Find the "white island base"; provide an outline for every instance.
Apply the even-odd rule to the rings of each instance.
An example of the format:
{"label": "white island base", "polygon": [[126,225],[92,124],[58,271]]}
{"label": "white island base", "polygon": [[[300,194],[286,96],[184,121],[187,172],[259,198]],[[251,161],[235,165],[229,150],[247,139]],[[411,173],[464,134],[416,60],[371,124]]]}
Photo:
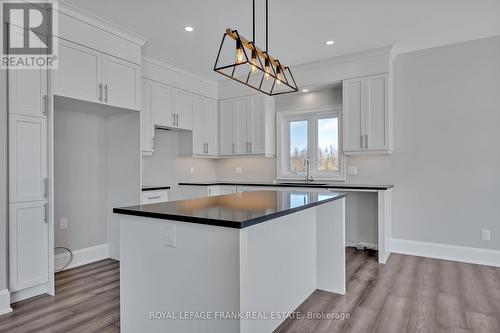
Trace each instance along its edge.
{"label": "white island base", "polygon": [[272,332],[285,320],[282,313],[293,312],[316,288],[344,295],[346,286],[345,273],[345,198],[333,201],[241,229],[124,215],[120,215],[120,234],[121,332],[126,333],[146,332],[151,333],[261,333]]}

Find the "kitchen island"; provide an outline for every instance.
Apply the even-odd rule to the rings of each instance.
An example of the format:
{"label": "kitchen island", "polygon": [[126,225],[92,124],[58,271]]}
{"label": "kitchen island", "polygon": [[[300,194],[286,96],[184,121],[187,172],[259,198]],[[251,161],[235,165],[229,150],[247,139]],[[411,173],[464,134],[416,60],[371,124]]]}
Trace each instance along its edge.
{"label": "kitchen island", "polygon": [[315,290],[320,289],[341,294],[345,293],[345,194],[327,191],[298,192],[291,190],[250,192],[114,209],[114,213],[120,214],[120,274],[121,332],[169,332],[260,333],[271,332]]}

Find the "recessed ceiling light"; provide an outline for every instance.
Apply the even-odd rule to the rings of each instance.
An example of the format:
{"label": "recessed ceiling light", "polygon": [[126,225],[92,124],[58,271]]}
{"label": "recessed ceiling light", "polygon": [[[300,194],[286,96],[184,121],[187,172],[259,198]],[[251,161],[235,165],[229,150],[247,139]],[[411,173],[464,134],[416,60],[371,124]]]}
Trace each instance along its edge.
{"label": "recessed ceiling light", "polygon": [[329,46],[334,44],[335,42],[332,40],[328,40],[330,41],[326,41],[326,45],[330,45]]}
{"label": "recessed ceiling light", "polygon": [[309,92],[309,90],[307,89],[302,89],[302,92],[305,93]]}
{"label": "recessed ceiling light", "polygon": [[187,26],[183,29],[188,32],[193,32],[194,30],[194,28],[190,26]]}

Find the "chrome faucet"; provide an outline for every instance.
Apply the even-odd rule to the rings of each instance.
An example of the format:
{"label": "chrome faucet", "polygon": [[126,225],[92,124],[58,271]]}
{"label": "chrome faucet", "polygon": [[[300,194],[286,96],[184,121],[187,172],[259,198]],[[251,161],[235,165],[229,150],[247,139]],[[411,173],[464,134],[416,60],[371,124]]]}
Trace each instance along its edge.
{"label": "chrome faucet", "polygon": [[313,177],[310,174],[310,162],[309,157],[305,157],[307,158],[304,160],[305,178],[305,182],[308,184],[313,181]]}

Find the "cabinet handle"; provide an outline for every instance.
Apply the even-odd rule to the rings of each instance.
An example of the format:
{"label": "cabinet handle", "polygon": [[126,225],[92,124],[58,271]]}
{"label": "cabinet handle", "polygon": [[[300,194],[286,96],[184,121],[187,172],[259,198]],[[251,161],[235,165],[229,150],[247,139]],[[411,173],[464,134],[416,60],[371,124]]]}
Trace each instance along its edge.
{"label": "cabinet handle", "polygon": [[156,196],[152,197],[148,197],[147,200],[152,200],[161,199],[161,196]]}
{"label": "cabinet handle", "polygon": [[48,97],[45,93],[45,95],[43,95],[43,115],[46,116],[48,115]]}
{"label": "cabinet handle", "polygon": [[43,185],[44,189],[43,190],[43,194],[44,198],[47,198],[48,196],[48,178],[44,178],[43,181]]}
{"label": "cabinet handle", "polygon": [[153,136],[151,139],[151,146],[154,151],[155,148],[155,140]]}
{"label": "cabinet handle", "polygon": [[107,83],[104,87],[104,91],[105,95],[104,94],[105,98],[104,96],[105,99],[105,102],[108,103],[108,86]]}
{"label": "cabinet handle", "polygon": [[360,146],[362,150],[364,147],[364,143],[363,139],[364,141],[364,136],[362,135],[360,135]]}
{"label": "cabinet handle", "polygon": [[208,154],[208,143],[205,143],[205,148],[206,146],[205,150],[205,153]]}
{"label": "cabinet handle", "polygon": [[103,100],[103,86],[101,82],[99,85],[98,83],[98,100],[102,102]]}
{"label": "cabinet handle", "polygon": [[368,149],[368,135],[365,135],[365,148]]}
{"label": "cabinet handle", "polygon": [[179,127],[179,116],[180,115],[176,114],[176,126]]}
{"label": "cabinet handle", "polygon": [[249,152],[252,153],[253,151],[252,142],[249,142]]}
{"label": "cabinet handle", "polygon": [[235,151],[235,143],[232,143],[232,152],[234,155]]}
{"label": "cabinet handle", "polygon": [[46,224],[48,224],[48,205],[46,202],[44,205],[44,221],[42,221]]}

